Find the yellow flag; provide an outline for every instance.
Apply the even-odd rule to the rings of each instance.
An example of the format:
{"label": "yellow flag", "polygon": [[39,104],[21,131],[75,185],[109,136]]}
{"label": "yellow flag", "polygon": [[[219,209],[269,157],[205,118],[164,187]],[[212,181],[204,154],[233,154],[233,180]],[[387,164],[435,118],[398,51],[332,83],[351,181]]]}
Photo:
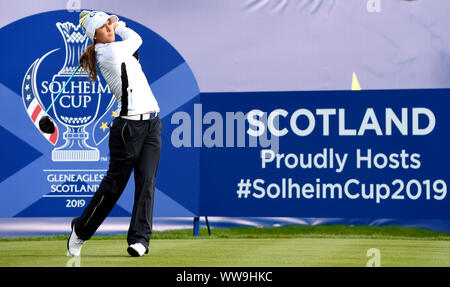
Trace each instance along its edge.
{"label": "yellow flag", "polygon": [[352,90],[361,90],[361,88],[359,83],[355,72],[353,72],[352,83]]}

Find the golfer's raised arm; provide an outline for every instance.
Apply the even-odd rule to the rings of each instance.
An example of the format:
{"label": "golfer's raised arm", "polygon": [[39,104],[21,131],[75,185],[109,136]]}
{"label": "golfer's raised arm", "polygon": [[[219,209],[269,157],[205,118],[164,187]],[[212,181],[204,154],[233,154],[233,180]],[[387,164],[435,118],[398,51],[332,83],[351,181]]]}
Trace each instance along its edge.
{"label": "golfer's raised arm", "polygon": [[123,41],[118,41],[114,43],[114,52],[118,54],[125,55],[133,55],[136,51],[141,46],[142,42],[142,38],[136,32],[131,29],[127,27],[125,23],[121,21],[119,21],[118,25],[115,30],[115,33],[121,37]]}

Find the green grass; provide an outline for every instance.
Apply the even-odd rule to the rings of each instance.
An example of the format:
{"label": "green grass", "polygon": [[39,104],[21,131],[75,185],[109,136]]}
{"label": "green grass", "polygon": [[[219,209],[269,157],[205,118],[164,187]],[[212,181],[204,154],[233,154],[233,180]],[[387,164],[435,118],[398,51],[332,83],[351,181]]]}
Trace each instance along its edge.
{"label": "green grass", "polygon": [[[267,228],[243,227],[212,229],[212,235],[208,236],[207,228],[201,228],[200,231],[201,238],[205,236],[212,239],[217,238],[301,238],[305,237],[312,238],[362,238],[373,239],[377,238],[382,239],[417,239],[440,240],[450,240],[450,233],[440,232],[418,228],[413,228],[393,226],[364,226],[330,225],[304,226],[294,226],[273,227]],[[200,239],[194,237],[191,229],[175,230],[161,232],[153,232],[152,239]],[[57,235],[55,236],[27,237],[13,238],[0,238],[0,242],[9,241],[43,241],[66,240],[69,235]],[[126,239],[126,234],[121,235],[107,236],[95,236],[90,240],[104,240],[117,239],[119,240]]]}
{"label": "green grass", "polygon": [[132,258],[127,253],[126,235],[108,236],[95,236],[84,245],[81,258],[65,257],[67,236],[58,236],[6,239],[0,239],[0,266],[65,266],[69,265],[84,266],[205,266],[365,266],[370,257],[366,255],[368,249],[373,248],[380,250],[381,266],[450,266],[450,234],[415,228],[406,228],[391,226],[377,227],[328,225],[330,226],[291,226],[271,228],[252,228],[212,229],[212,236],[208,236],[206,229],[201,229],[201,237],[192,237],[192,230],[183,230],[153,233],[149,254],[140,258]]}

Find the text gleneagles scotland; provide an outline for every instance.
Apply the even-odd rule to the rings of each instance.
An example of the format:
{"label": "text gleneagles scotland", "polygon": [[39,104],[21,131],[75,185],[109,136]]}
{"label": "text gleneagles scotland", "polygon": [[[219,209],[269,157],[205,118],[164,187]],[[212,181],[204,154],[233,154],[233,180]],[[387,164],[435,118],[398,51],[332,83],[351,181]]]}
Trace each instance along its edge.
{"label": "text gleneagles scotland", "polygon": [[[250,126],[247,132],[250,136],[258,137],[268,132],[273,136],[282,137],[292,133],[300,137],[305,137],[317,132],[323,136],[330,136],[330,123],[333,119],[338,121],[336,135],[341,136],[363,137],[367,132],[374,133],[378,136],[391,136],[394,130],[403,136],[425,136],[433,132],[436,125],[436,116],[430,109],[422,107],[415,108],[402,108],[398,115],[392,108],[385,108],[383,118],[384,126],[380,125],[379,116],[373,108],[367,108],[361,122],[358,127],[350,128],[346,126],[345,109],[317,109],[313,111],[306,109],[297,109],[291,114],[283,109],[276,109],[268,113],[258,110],[252,110],[246,115]],[[310,182],[298,182],[296,178],[282,178],[277,182],[268,182],[260,178],[240,178],[237,187],[236,193],[238,198],[271,199],[339,199],[343,198],[373,200],[378,204],[387,199],[398,200],[416,200],[422,198],[428,200],[443,200],[447,193],[447,185],[444,179],[407,179],[397,178],[389,182],[362,182],[353,175],[339,183],[328,182],[320,178],[315,178]],[[403,149],[388,154],[377,152],[370,148],[365,149],[355,148],[354,155],[350,157],[348,152],[340,153],[332,147],[327,147],[316,153],[298,152],[282,153],[269,149],[262,149],[260,157],[261,169],[265,170],[274,169],[292,170],[299,169],[333,170],[337,174],[342,174],[347,166],[353,164],[356,169],[369,171],[388,169],[393,171],[398,170],[417,170],[422,167],[421,154]],[[279,127],[279,117],[285,118],[288,125]],[[296,125],[302,117],[302,128]],[[267,121],[260,121],[263,116],[267,116]],[[322,126],[320,131],[316,130],[317,126]],[[321,125],[317,125],[316,121],[321,121]],[[350,158],[356,159],[350,163]]]}

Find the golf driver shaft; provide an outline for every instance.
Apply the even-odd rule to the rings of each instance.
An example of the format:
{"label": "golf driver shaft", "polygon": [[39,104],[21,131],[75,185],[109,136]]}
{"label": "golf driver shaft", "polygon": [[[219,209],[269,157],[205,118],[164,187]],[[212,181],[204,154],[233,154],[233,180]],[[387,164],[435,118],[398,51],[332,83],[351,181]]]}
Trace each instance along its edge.
{"label": "golf driver shaft", "polygon": [[81,66],[80,64],[71,75],[68,80],[67,80],[50,105],[47,109],[45,113],[46,114],[48,114],[49,111],[54,104],[57,99],[65,88],[70,81],[77,72]]}

